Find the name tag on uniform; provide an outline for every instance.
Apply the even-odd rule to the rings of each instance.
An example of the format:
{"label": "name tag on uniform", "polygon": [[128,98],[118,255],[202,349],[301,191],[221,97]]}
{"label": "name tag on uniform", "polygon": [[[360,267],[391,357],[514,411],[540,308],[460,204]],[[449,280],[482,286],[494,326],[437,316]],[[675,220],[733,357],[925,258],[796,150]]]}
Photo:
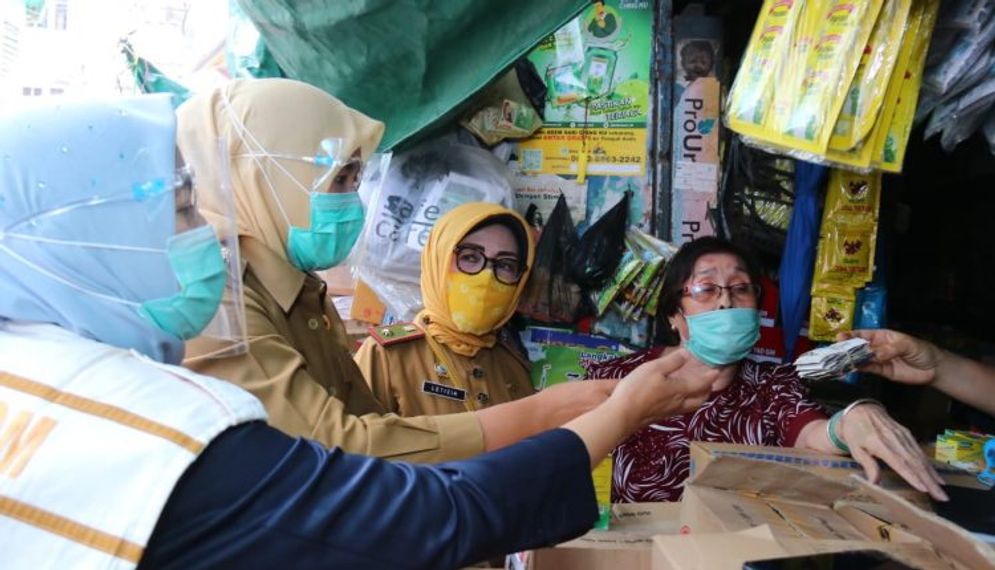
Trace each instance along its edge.
{"label": "name tag on uniform", "polygon": [[432,382],[425,380],[427,381],[423,381],[422,390],[425,393],[457,401],[466,401],[466,390]]}

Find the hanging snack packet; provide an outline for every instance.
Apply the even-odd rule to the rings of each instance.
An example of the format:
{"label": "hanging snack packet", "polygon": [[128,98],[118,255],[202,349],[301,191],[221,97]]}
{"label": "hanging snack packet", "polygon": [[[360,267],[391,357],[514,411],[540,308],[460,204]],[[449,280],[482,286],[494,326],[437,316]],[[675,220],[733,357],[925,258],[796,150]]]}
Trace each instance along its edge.
{"label": "hanging snack packet", "polygon": [[635,228],[631,228],[626,234],[626,246],[646,263],[637,276],[616,302],[620,314],[627,320],[638,320],[650,314],[647,309],[648,305],[653,299],[654,292],[659,289],[658,284],[662,282],[662,273],[667,261],[673,257],[677,250],[672,244],[658,239]]}
{"label": "hanging snack packet", "polygon": [[791,44],[800,15],[806,3],[793,0],[765,0],[753,30],[750,42],[730,92],[726,113],[726,123],[733,130],[747,136],[760,137],[767,119],[767,114],[772,104],[775,89],[785,69],[784,62],[786,55],[791,49]]}
{"label": "hanging snack packet", "polygon": [[650,316],[657,317],[660,296],[661,296],[664,284],[664,272],[662,269],[651,289],[645,311]]}
{"label": "hanging snack packet", "polygon": [[626,289],[639,274],[646,264],[632,248],[627,248],[610,281],[604,288],[595,292],[593,296],[596,307],[597,315],[603,315],[620,294]]}
{"label": "hanging snack packet", "polygon": [[881,109],[871,131],[860,144],[848,151],[834,150],[832,140],[826,158],[832,163],[863,172],[870,172],[876,160],[884,153],[885,143],[889,140],[887,136],[897,107],[913,52],[919,41],[919,35],[924,14],[930,2],[935,4],[935,0],[912,0],[911,8],[901,40],[897,60],[888,82]]}
{"label": "hanging snack packet", "polygon": [[815,283],[845,285],[855,288],[861,287],[872,278],[873,270],[876,225],[872,224],[832,224],[827,230],[820,242],[821,263],[816,266]]}
{"label": "hanging snack packet", "polygon": [[846,0],[813,1],[818,8],[815,13],[819,24],[815,42],[807,54],[807,59],[801,73],[794,77],[794,83],[786,86],[785,94],[790,97],[790,106],[784,116],[774,115],[770,128],[777,134],[776,145],[819,155],[825,153],[837,119],[884,0],[872,0],[856,3]]}
{"label": "hanging snack packet", "polygon": [[833,169],[830,174],[828,189],[823,217],[824,225],[828,223],[836,224],[841,223],[856,225],[863,225],[874,224],[877,220],[879,208],[881,189],[881,173],[875,173],[864,175],[840,169]]}
{"label": "hanging snack packet", "polygon": [[855,311],[855,296],[852,288],[846,287],[821,286],[813,289],[809,324],[809,338],[818,341],[835,341],[838,333],[853,330],[853,319]]}
{"label": "hanging snack packet", "polygon": [[879,116],[886,93],[888,84],[896,65],[912,4],[912,0],[886,0],[868,41],[837,121],[830,142],[830,149],[845,151],[853,149],[863,142],[870,133]]}
{"label": "hanging snack packet", "polygon": [[619,311],[626,320],[636,320],[646,316],[645,308],[652,290],[653,286],[660,275],[665,264],[665,260],[661,257],[655,257],[646,263],[637,276],[617,301]]}
{"label": "hanging snack packet", "polygon": [[[940,0],[917,0],[915,15],[918,19],[918,29],[913,38],[908,62],[903,68],[898,66],[895,76],[901,73],[901,85],[889,86],[889,98],[893,110],[886,111],[891,117],[887,128],[883,131],[875,145],[875,155],[873,166],[887,172],[901,173],[908,141],[916,113],[926,56],[933,33],[940,4]],[[897,93],[891,93],[893,88],[897,89]]]}

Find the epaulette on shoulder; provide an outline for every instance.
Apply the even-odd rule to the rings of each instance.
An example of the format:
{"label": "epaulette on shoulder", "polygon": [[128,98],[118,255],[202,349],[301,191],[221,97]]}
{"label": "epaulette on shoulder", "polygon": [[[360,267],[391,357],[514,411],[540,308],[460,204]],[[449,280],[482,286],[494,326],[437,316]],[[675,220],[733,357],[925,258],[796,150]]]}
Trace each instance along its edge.
{"label": "epaulette on shoulder", "polygon": [[425,333],[411,322],[400,322],[389,325],[379,326],[372,326],[368,328],[369,335],[381,346],[390,346],[419,339],[424,338]]}

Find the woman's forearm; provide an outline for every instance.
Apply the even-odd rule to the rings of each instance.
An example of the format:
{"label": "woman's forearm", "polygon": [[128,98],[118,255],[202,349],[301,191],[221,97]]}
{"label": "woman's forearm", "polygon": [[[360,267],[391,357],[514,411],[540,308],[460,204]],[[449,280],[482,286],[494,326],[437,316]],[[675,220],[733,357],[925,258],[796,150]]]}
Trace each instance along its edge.
{"label": "woman's forearm", "polygon": [[936,376],[931,385],[952,398],[977,408],[995,417],[995,368],[941,349],[939,362],[936,369]]}

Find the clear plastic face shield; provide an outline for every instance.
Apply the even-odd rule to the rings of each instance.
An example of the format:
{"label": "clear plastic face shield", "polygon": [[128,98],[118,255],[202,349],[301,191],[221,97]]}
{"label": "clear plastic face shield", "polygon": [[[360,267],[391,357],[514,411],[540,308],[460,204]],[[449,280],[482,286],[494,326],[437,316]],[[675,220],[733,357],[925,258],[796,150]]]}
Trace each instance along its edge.
{"label": "clear plastic face shield", "polygon": [[[0,248],[32,270],[85,296],[130,307],[152,324],[185,341],[199,334],[215,338],[226,354],[244,352],[246,336],[234,208],[229,185],[221,189],[228,210],[216,232],[197,211],[198,195],[195,172],[182,165],[172,177],[133,183],[130,188],[108,189],[85,199],[35,214],[0,228]],[[26,242],[38,247],[67,249],[66,257],[73,257],[73,250],[88,250],[85,256],[90,266],[103,267],[112,278],[104,279],[104,286],[68,267],[55,262],[39,264],[16,253]],[[116,224],[114,232],[100,232],[100,224]]]}
{"label": "clear plastic face shield", "polygon": [[[385,183],[387,179],[393,155],[389,152],[383,153],[374,153],[362,168],[357,184],[357,192],[365,208],[369,213],[371,205],[378,203]],[[367,254],[366,246],[370,232],[375,231],[374,227],[375,216],[367,215],[366,219],[359,239],[353,249],[347,261],[352,269],[353,277],[359,277],[364,265],[364,260]]]}
{"label": "clear plastic face shield", "polygon": [[[270,163],[300,190],[307,193],[338,194],[357,191],[359,187],[364,165],[360,158],[358,151],[346,157],[341,138],[325,138],[319,142],[318,147],[313,155],[290,154],[270,151],[255,143],[254,138],[248,130],[242,127],[238,129],[243,136],[243,140],[253,151],[238,154],[233,158],[254,160],[259,167],[266,163]],[[306,163],[314,167],[313,177],[301,179],[290,172],[286,162]],[[268,180],[272,190],[274,181]]]}

